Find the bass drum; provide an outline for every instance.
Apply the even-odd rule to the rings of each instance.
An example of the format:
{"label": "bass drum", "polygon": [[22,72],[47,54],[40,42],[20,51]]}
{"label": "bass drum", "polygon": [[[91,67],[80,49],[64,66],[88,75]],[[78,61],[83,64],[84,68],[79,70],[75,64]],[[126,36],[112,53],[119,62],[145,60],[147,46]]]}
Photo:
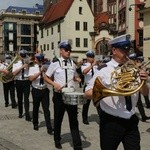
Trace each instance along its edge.
{"label": "bass drum", "polygon": [[84,93],[74,92],[66,92],[68,93],[63,93],[63,100],[65,104],[70,105],[82,105],[86,103],[86,100],[83,96]]}

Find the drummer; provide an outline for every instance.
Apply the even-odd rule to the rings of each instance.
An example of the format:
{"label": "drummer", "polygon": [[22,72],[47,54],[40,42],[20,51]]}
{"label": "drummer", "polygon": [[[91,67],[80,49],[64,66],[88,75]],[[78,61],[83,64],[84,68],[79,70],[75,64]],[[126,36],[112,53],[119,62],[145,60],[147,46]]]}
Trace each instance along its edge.
{"label": "drummer", "polygon": [[53,99],[54,107],[54,137],[55,147],[59,149],[62,149],[61,140],[61,126],[65,111],[66,110],[68,114],[69,119],[69,123],[72,137],[73,141],[74,150],[82,150],[82,145],[80,136],[79,132],[77,110],[77,105],[70,105],[64,104],[62,96],[64,92],[71,92],[75,91],[75,87],[74,86],[76,81],[80,82],[81,80],[78,76],[76,72],[76,66],[73,61],[73,60],[70,59],[71,50],[71,46],[68,40],[60,42],[59,47],[60,51],[60,55],[61,57],[56,60],[56,62],[51,63],[48,69],[44,78],[46,82],[54,87]]}

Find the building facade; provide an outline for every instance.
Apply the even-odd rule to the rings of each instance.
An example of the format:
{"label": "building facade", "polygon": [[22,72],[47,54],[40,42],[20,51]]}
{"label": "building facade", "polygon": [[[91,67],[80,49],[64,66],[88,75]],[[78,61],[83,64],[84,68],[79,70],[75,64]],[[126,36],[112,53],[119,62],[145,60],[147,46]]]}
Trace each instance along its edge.
{"label": "building facade", "polygon": [[146,59],[150,58],[150,19],[149,18],[150,14],[150,1],[147,0],[145,5],[145,9],[140,12],[144,14],[144,26],[143,31],[144,29],[144,35],[143,33],[144,36],[143,41],[144,39],[143,48],[143,55]]}
{"label": "building facade", "polygon": [[76,61],[80,61],[81,59],[85,57],[85,53],[90,49],[94,49],[92,47],[92,42],[91,35],[90,35],[94,30],[93,31],[94,21],[94,17],[91,10],[88,5],[87,1],[83,0],[84,1],[78,0],[64,0],[50,6],[46,11],[40,23],[40,31],[38,36],[39,44],[39,48],[38,46],[39,51],[42,51],[48,58],[52,59],[56,56],[58,57],[60,56],[58,48],[58,43],[61,41],[66,40],[70,40],[72,46],[72,50],[71,57]]}
{"label": "building facade", "polygon": [[30,52],[34,52],[36,50],[37,42],[38,44],[37,38],[37,34],[38,24],[43,15],[43,5],[40,5],[36,4],[35,8],[16,7],[12,6],[8,7],[6,10],[2,10],[0,14],[0,53],[14,53],[19,50],[22,49],[24,49]]}

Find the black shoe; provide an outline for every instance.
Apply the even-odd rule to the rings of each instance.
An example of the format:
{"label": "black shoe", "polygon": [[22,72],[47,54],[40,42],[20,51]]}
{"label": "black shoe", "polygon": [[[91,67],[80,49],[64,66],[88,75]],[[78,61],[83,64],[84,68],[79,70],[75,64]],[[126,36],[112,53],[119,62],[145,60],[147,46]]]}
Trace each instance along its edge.
{"label": "black shoe", "polygon": [[33,129],[37,131],[39,130],[39,129],[38,125],[34,125]]}
{"label": "black shoe", "polygon": [[23,117],[20,113],[18,117],[21,118]]}
{"label": "black shoe", "polygon": [[25,118],[26,121],[31,121],[31,120],[30,116],[26,116],[26,120]]}
{"label": "black shoe", "polygon": [[146,116],[142,117],[142,122],[144,122],[149,119],[150,119],[150,117]]}
{"label": "black shoe", "polygon": [[5,107],[8,107],[9,104],[5,104]]}
{"label": "black shoe", "polygon": [[17,104],[13,105],[12,104],[12,109],[16,109],[17,108]]}
{"label": "black shoe", "polygon": [[150,108],[149,104],[146,108],[148,108],[146,109]]}
{"label": "black shoe", "polygon": [[53,133],[54,129],[48,129],[47,132],[48,134],[53,135]]}
{"label": "black shoe", "polygon": [[83,120],[83,123],[87,125],[89,125],[89,124],[88,120]]}
{"label": "black shoe", "polygon": [[62,149],[62,146],[60,142],[55,142],[55,147],[58,149]]}

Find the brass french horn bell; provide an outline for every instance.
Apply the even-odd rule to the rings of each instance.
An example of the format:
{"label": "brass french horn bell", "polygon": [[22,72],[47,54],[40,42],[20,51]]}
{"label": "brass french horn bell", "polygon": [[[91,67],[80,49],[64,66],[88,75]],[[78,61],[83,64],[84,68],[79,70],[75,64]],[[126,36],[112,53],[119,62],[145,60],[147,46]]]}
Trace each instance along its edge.
{"label": "brass french horn bell", "polygon": [[[99,101],[103,98],[109,96],[128,96],[133,94],[140,90],[140,89],[143,85],[144,84],[144,80],[141,80],[140,77],[139,73],[139,69],[133,62],[129,60],[129,61],[120,67],[116,68],[111,74],[111,84],[110,88],[105,87],[101,81],[100,77],[97,77],[94,84],[93,91],[92,99],[95,107],[99,105]],[[147,65],[150,63],[148,62],[145,64]]]}

